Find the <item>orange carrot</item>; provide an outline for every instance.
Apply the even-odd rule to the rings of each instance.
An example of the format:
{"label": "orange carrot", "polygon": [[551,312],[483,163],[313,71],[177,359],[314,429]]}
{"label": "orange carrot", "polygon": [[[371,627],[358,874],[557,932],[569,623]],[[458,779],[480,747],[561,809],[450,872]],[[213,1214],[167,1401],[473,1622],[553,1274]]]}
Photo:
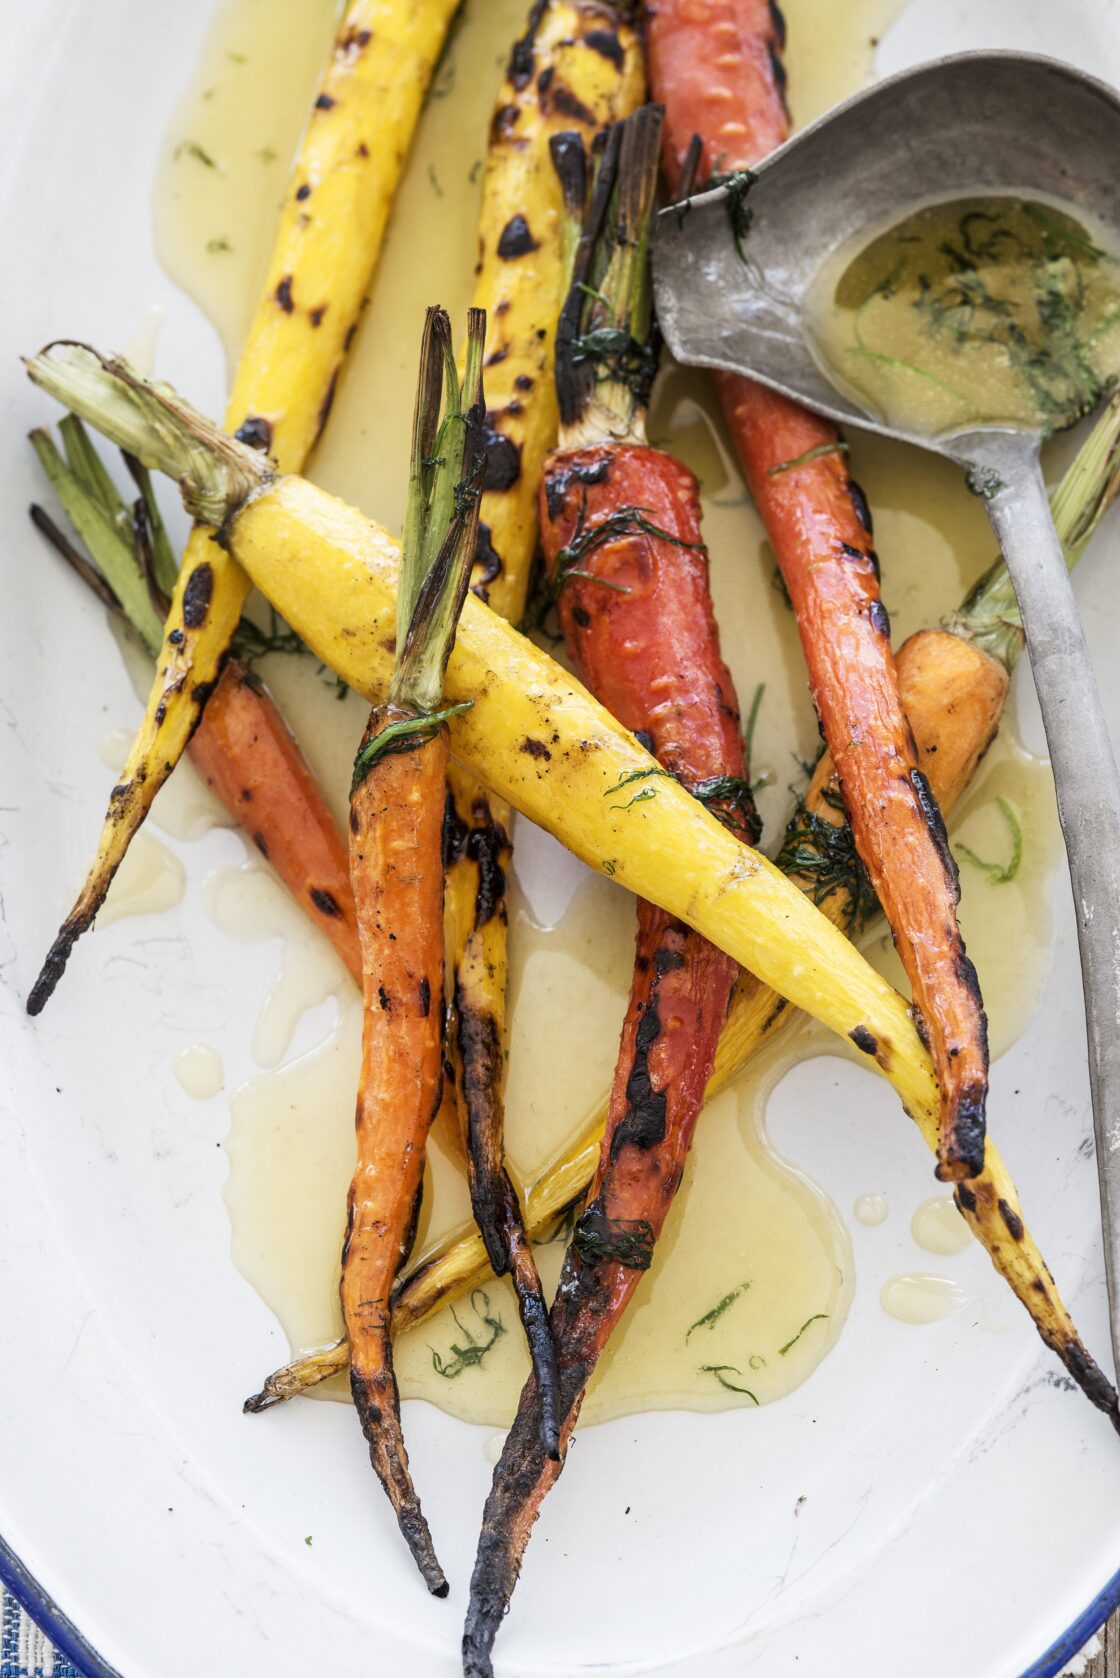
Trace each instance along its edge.
{"label": "orange carrot", "polygon": [[[188,747],[196,769],[270,862],[303,910],[326,933],[353,976],[360,981],[361,961],[345,843],[311,771],[268,688],[240,659],[230,656]],[[133,458],[124,457],[142,493],[130,507],[120,495],[79,420],[69,415],[58,428],[67,455],[64,459],[49,432],[40,428],[30,434],[33,447],[78,537],[89,551],[92,565],[39,506],[31,506],[32,522],[105,605],[125,618],[154,658],[162,636],[161,614],[175,575],[175,562],[147,472]]]}
{"label": "orange carrot", "polygon": [[[448,762],[447,712],[439,709],[443,677],[474,560],[484,456],[481,365],[485,333],[485,314],[469,310],[467,365],[462,394],[453,360],[449,321],[443,310],[427,311],[413,439],[409,502],[398,591],[398,657],[387,703],[373,708],[355,764],[350,817],[350,864],[362,957],[363,1009],[362,1059],[356,1116],[357,1162],[349,1193],[340,1292],[350,1357],[352,1393],[373,1466],[386,1491],[410,1550],[431,1592],[442,1597],[448,1590],[409,1472],[390,1343],[390,1293],[415,1237],[428,1133],[441,1101],[444,1048],[443,824]],[[446,412],[441,425],[441,386]]]}
{"label": "orange carrot", "polygon": [[[975,971],[965,951],[957,920],[958,880],[940,812],[926,780],[900,698],[866,502],[846,469],[844,447],[834,428],[789,401],[738,377],[723,375],[716,381],[747,481],[769,535],[798,621],[814,702],[836,766],[857,847],[891,926],[928,1039],[943,1098],[937,1172],[943,1180],[963,1180],[982,1170],[988,1067],[986,1023]],[[704,174],[745,169],[788,134],[780,54],[783,33],[770,7],[755,0],[658,0],[648,8],[651,73],[655,95],[666,104],[666,158],[671,180],[676,180],[695,133],[701,142]]]}
{"label": "orange carrot", "polygon": [[329,939],[354,978],[361,982],[362,972],[353,892],[351,887],[346,846],[314,776],[267,687],[237,659],[230,658],[188,748],[195,768],[276,870],[298,904]]}
{"label": "orange carrot", "polygon": [[[351,801],[351,865],[363,958],[363,1021],[361,1075],[356,1118],[358,1161],[349,1193],[347,1231],[342,1259],[341,1298],[350,1351],[351,1388],[374,1468],[394,1505],[401,1530],[433,1595],[448,1592],[409,1474],[391,1354],[389,1294],[398,1271],[411,1249],[419,1210],[426,1140],[442,1092],[444,952],[442,922],[443,878],[439,855],[448,749],[444,725],[408,752],[385,753],[356,789]],[[362,744],[367,747],[393,722],[415,724],[414,714],[391,706],[374,708]]]}

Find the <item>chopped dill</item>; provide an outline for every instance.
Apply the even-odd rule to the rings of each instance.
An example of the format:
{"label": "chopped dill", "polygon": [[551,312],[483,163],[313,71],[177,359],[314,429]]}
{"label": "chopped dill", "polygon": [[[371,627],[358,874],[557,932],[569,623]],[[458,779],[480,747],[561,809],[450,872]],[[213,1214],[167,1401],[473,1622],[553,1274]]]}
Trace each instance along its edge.
{"label": "chopped dill", "polygon": [[[798,876],[809,887],[813,902],[819,907],[836,893],[847,894],[843,918],[843,930],[855,933],[878,911],[878,901],[856,849],[850,826],[845,818],[839,825],[809,809],[803,797],[798,796],[796,808],[788,824],[776,865],[786,873]],[[843,799],[835,788],[828,786],[821,789],[822,799],[832,809],[844,815]]]}
{"label": "chopped dill", "polygon": [[812,1323],[819,1320],[828,1320],[828,1313],[816,1313],[807,1318],[795,1335],[780,1348],[778,1355],[784,1358],[798,1342]]}
{"label": "chopped dill", "polygon": [[446,1379],[455,1379],[469,1369],[478,1367],[497,1341],[506,1331],[500,1316],[491,1314],[489,1295],[477,1287],[470,1296],[470,1305],[483,1328],[489,1330],[489,1338],[478,1337],[460,1319],[453,1304],[450,1310],[456,1326],[467,1344],[461,1345],[453,1340],[449,1350],[450,1355],[446,1358],[430,1346],[434,1371]]}
{"label": "chopped dill", "polygon": [[429,163],[427,169],[427,175],[430,183],[437,197],[441,199],[445,196],[443,188],[439,180],[434,164]]}
{"label": "chopped dill", "polygon": [[1009,861],[1005,864],[983,860],[967,845],[959,842],[956,848],[968,861],[988,875],[990,882],[995,885],[1007,884],[1014,880],[1021,865],[1023,850],[1023,837],[1021,825],[1015,810],[1008,800],[1000,796],[995,800],[1008,828],[1011,840],[1012,853]]}
{"label": "chopped dill", "polygon": [[716,1323],[751,1286],[751,1281],[748,1279],[722,1297],[714,1306],[695,1321],[688,1329],[685,1336],[685,1345],[697,1329],[704,1328],[710,1331]]}
{"label": "chopped dill", "polygon": [[744,752],[749,765],[752,752],[755,728],[760,708],[765,692],[765,683],[760,683],[756,686],[752,699],[743,736],[744,740]]}
{"label": "chopped dill", "polygon": [[613,806],[616,810],[626,810],[639,803],[656,799],[656,789],[652,787],[646,787],[633,795],[627,802],[621,805]]}
{"label": "chopped dill", "polygon": [[793,612],[793,604],[786,583],[779,566],[775,564],[772,577],[772,587],[780,596],[785,606],[789,611]]}
{"label": "chopped dill", "polygon": [[820,458],[833,454],[849,454],[849,445],[838,439],[837,441],[819,445],[794,458],[777,463],[768,469],[768,476],[775,477],[810,463]]}
{"label": "chopped dill", "polygon": [[724,1389],[750,1397],[756,1406],[759,1402],[756,1395],[751,1390],[730,1381],[725,1377],[729,1373],[740,1375],[743,1373],[736,1366],[724,1365],[701,1365],[698,1372],[712,1374]]}
{"label": "chopped dill", "polygon": [[746,201],[750,190],[757,179],[756,173],[748,169],[740,169],[727,173],[713,174],[705,184],[705,190],[723,187],[727,192],[726,205],[728,218],[737,253],[743,264],[747,261],[745,245],[753,219],[753,210]]}
{"label": "chopped dill", "polygon": [[716,776],[697,783],[687,790],[726,826],[749,844],[756,845],[761,835],[761,823],[754,804],[752,787],[748,780],[732,776]]}
{"label": "chopped dill", "polygon": [[274,608],[269,606],[269,624],[267,629],[246,616],[242,617],[235,633],[232,646],[234,654],[244,663],[251,666],[256,660],[273,653],[301,655],[308,650],[298,634],[286,626]]}
{"label": "chopped dill", "polygon": [[410,716],[388,724],[360,748],[355,759],[351,789],[351,798],[363,783],[375,763],[383,757],[407,753],[422,746],[436,737],[442,725],[451,718],[471,708],[473,699],[435,711],[431,714]]}
{"label": "chopped dill", "polygon": [[[659,767],[639,768],[625,774],[602,794],[604,798],[612,796],[636,782],[654,777],[665,778],[671,778],[668,771]],[[654,789],[648,789],[651,793]]]}
{"label": "chopped dill", "polygon": [[192,157],[209,169],[217,169],[217,164],[212,156],[199,144],[192,140],[184,140],[175,147],[173,157],[177,161],[184,155]]}
{"label": "chopped dill", "polygon": [[614,859],[603,859],[600,865],[604,873],[609,877],[615,877],[617,870],[617,861]]}
{"label": "chopped dill", "polygon": [[[644,402],[658,364],[658,356],[651,346],[623,328],[602,325],[568,339],[570,362],[573,367],[588,363],[594,370],[595,382],[620,385],[632,391],[640,402]],[[582,285],[581,290],[590,290]]]}
{"label": "chopped dill", "polygon": [[687,542],[650,521],[648,508],[631,505],[618,507],[606,517],[590,526],[587,522],[587,494],[585,486],[575,529],[570,541],[557,553],[547,580],[552,599],[557,598],[566,581],[575,576],[581,576],[624,593],[630,592],[620,585],[593,576],[584,569],[587,559],[601,546],[628,536],[642,534],[686,549],[701,550],[703,544]]}
{"label": "chopped dill", "polygon": [[1004,482],[993,468],[972,462],[968,466],[966,472],[966,486],[968,490],[982,500],[991,500],[1005,488]]}
{"label": "chopped dill", "polygon": [[646,1219],[618,1219],[605,1216],[600,1206],[592,1203],[576,1223],[572,1239],[572,1247],[583,1261],[592,1266],[607,1262],[615,1262],[627,1268],[643,1271],[649,1269],[652,1259],[655,1237],[651,1224]]}
{"label": "chopped dill", "polygon": [[208,240],[206,244],[206,249],[209,254],[226,253],[231,252],[233,248],[229,240],[224,237],[216,237]]}
{"label": "chopped dill", "polygon": [[267,144],[257,149],[255,155],[266,165],[276,161],[278,157],[277,151],[270,145]]}

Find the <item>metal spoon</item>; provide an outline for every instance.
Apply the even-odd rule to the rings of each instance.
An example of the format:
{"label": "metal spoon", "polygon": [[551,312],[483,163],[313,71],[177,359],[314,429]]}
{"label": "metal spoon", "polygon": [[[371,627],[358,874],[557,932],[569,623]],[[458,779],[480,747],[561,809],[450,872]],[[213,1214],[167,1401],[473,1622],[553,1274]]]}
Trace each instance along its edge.
{"label": "metal spoon", "polygon": [[891,78],[837,107],[765,160],[749,190],[750,230],[741,255],[733,231],[728,188],[712,190],[661,213],[654,250],[655,296],[663,335],[677,361],[743,373],[832,418],[939,451],[962,465],[985,502],[1018,596],[1050,754],[1072,881],[1080,945],[1114,1355],[1120,1368],[1120,779],[1067,570],[1051,518],[1039,459],[1040,435],[1026,430],[985,429],[932,438],[885,425],[833,385],[810,350],[805,328],[807,292],[825,257],[865,229],[871,235],[923,202],[1002,192],[1043,195],[1087,211],[1120,248],[1120,94],[1093,78],[1053,59],[987,51],[944,58]]}

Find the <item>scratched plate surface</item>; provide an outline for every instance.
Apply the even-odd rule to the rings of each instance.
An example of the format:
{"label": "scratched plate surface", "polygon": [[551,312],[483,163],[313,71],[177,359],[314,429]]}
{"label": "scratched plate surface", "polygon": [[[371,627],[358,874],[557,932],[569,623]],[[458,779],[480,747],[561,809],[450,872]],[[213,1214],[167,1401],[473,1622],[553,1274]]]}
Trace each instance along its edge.
{"label": "scratched plate surface", "polygon": [[[186,900],[159,920],[119,922],[84,949],[80,982],[32,1029],[21,1010],[49,929],[81,867],[102,805],[105,773],[96,748],[108,721],[134,713],[127,678],[98,608],[43,561],[24,514],[35,487],[24,433],[45,414],[15,358],[57,334],[123,343],[150,301],[166,309],[159,367],[205,408],[220,409],[224,366],[213,331],[156,266],[147,215],[156,147],[171,101],[193,64],[211,9],[159,0],[42,0],[7,17],[8,50],[0,69],[8,133],[0,160],[5,302],[0,317],[0,519],[5,608],[0,617],[0,1014],[4,1039],[0,1128],[0,1321],[4,1324],[0,1533],[108,1665],[129,1678],[185,1678],[207,1668],[287,1677],[325,1669],[450,1678],[488,1467],[479,1431],[417,1404],[405,1418],[418,1480],[456,1590],[446,1606],[426,1598],[353,1453],[353,1419],[341,1406],[293,1406],[260,1427],[240,1417],[242,1394],[286,1349],[272,1316],[232,1266],[223,1200],[225,1103],[191,1103],[169,1074],[190,1010],[225,1057],[228,1088],[249,1074],[247,1004],[272,973],[266,947],[230,944],[201,912],[201,873],[236,856],[221,832],[190,848]],[[877,1301],[882,1278],[915,1262],[903,1223],[896,1232],[853,1230],[857,1297],[837,1348],[793,1397],[755,1413],[647,1415],[584,1431],[532,1545],[498,1665],[507,1678],[563,1678],[576,1672],[856,1676],[905,1669],[906,1678],[1012,1678],[1034,1666],[1120,1568],[1120,1449],[1102,1419],[1068,1393],[1023,1315],[1008,1305],[979,1248],[954,1263],[977,1308],[919,1332],[887,1319]],[[1024,1041],[993,1070],[993,1111],[1036,1230],[1091,1347],[1108,1346],[1076,956],[1067,888],[1057,882],[1057,947],[1042,1009]],[[779,1150],[804,1161],[841,1209],[874,1182],[904,1206],[931,1192],[927,1160],[885,1089],[841,1062],[820,1058],[789,1075],[772,1100],[768,1122]],[[1120,79],[1120,18],[1111,0],[915,0],[881,45],[881,73],[954,48],[1002,45],[1042,49]],[[1079,570],[1077,584],[1112,717],[1120,723],[1115,523]],[[1027,735],[1038,739],[1028,678],[1017,693]]]}

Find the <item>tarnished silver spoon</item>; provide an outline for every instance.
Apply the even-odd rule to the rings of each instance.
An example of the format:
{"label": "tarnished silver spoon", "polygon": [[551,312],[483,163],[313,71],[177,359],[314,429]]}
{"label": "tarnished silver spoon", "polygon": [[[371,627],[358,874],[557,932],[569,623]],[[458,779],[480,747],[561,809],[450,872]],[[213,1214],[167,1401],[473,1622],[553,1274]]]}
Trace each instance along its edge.
{"label": "tarnished silver spoon", "polygon": [[723,186],[661,213],[654,249],[655,296],[663,334],[676,360],[745,374],[831,418],[938,451],[962,465],[986,505],[1017,593],[1052,763],[1074,894],[1082,968],[1114,1354],[1120,1368],[1120,779],[1067,570],[1051,518],[1040,463],[1041,430],[989,428],[932,436],[885,423],[832,382],[809,346],[808,295],[826,257],[866,230],[868,236],[923,203],[983,195],[1036,194],[1086,212],[1120,252],[1120,97],[1113,89],[1063,63],[1026,54],[985,52],[944,58],[891,78],[843,104],[783,146],[760,166],[749,188],[750,231],[736,238],[733,195]]}

